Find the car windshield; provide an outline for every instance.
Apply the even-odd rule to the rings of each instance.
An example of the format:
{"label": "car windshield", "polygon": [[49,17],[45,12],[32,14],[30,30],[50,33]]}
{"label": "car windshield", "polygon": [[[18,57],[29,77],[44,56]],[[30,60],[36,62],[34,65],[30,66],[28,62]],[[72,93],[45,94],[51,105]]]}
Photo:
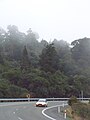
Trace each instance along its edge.
{"label": "car windshield", "polygon": [[46,99],[39,99],[39,102],[46,102]]}

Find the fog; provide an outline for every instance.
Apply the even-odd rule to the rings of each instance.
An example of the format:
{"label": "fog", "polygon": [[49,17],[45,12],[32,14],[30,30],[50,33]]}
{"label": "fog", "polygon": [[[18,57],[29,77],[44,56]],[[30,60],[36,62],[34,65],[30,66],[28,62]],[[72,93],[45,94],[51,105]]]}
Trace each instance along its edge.
{"label": "fog", "polygon": [[0,27],[6,29],[8,25],[14,25],[18,26],[19,30],[23,32],[26,32],[30,27],[35,33],[36,31],[39,35],[39,40],[43,39],[42,38],[48,41],[52,40],[55,38],[59,40],[63,39],[64,40],[68,42],[70,42],[76,39],[82,38],[85,37],[90,37],[90,12],[89,14],[90,8],[90,0],[0,0]]}

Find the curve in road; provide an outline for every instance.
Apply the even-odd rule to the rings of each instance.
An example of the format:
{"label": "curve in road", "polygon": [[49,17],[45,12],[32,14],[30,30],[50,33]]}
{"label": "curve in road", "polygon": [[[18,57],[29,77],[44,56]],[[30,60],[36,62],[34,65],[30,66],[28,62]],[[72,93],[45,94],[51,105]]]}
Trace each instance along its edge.
{"label": "curve in road", "polygon": [[[51,116],[46,114],[45,111],[50,109],[57,108],[56,112],[58,113],[58,107],[65,107],[63,106],[68,105],[66,104],[62,103],[64,104],[59,105],[61,104],[53,106],[43,109],[42,112],[43,115],[51,120],[57,120],[59,118],[56,119],[57,118],[51,117]],[[61,114],[61,120],[64,120],[64,116],[63,118]],[[60,120],[60,115],[59,117]],[[58,117],[58,115],[56,116]]]}

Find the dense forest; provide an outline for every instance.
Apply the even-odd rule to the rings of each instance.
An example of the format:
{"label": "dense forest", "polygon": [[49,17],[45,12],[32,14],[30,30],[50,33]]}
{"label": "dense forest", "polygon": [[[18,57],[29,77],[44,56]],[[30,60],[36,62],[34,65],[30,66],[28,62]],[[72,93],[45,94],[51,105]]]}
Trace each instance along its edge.
{"label": "dense forest", "polygon": [[75,40],[70,44],[63,40],[59,40],[55,39],[51,42],[46,42],[48,41],[43,39],[40,41],[38,41],[39,35],[31,30],[31,28],[25,33],[19,31],[17,26],[13,25],[8,25],[6,30],[0,28],[0,98],[13,97],[27,97],[25,96],[30,93],[31,97],[70,97],[73,95],[77,97],[81,97],[81,93],[83,90],[83,96],[86,97],[90,97],[90,38],[86,38],[86,37],[81,39]]}

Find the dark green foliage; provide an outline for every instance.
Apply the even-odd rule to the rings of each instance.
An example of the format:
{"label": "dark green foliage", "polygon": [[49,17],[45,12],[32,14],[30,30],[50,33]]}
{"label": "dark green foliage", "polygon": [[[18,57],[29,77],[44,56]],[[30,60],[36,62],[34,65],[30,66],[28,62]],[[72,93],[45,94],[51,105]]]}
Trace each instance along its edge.
{"label": "dark green foliage", "polygon": [[26,95],[28,92],[28,90],[24,88],[19,87],[15,85],[12,85],[9,81],[4,79],[0,79],[0,98],[3,98],[10,97],[8,98],[13,97],[26,97]]}
{"label": "dark green foliage", "polygon": [[48,45],[42,50],[42,54],[40,56],[40,61],[39,62],[42,70],[44,70],[46,72],[51,72],[52,73],[59,69],[59,59],[57,53],[55,49],[54,44],[50,44]]}
{"label": "dark green foliage", "polygon": [[27,51],[26,46],[24,46],[23,53],[22,53],[21,66],[21,70],[26,70],[27,72],[28,68],[29,70],[31,66],[30,65],[30,61],[28,56],[28,52]]}
{"label": "dark green foliage", "polygon": [[10,82],[11,83],[17,85],[18,82],[21,76],[21,73],[19,69],[11,69],[7,71],[2,73],[2,77],[5,79],[9,80]]}
{"label": "dark green foliage", "polygon": [[90,95],[90,91],[89,93],[90,89],[90,86],[89,88],[90,82],[90,78],[86,76],[81,74],[82,75],[78,75],[81,73],[78,73],[77,75],[69,77],[68,83],[69,83],[71,89],[70,93],[73,93],[71,94],[77,96],[75,97],[80,97],[81,98],[82,97],[81,92],[82,90],[83,92],[84,97],[89,97]]}
{"label": "dark green foliage", "polygon": [[33,97],[70,97],[73,95],[79,97],[81,97],[81,91],[83,91],[84,98],[85,97],[90,97],[90,40],[89,38],[85,38],[73,41],[72,43],[72,47],[65,41],[61,40],[59,41],[55,39],[54,40],[53,42],[49,43],[45,40],[40,41],[39,43],[37,39],[39,38],[38,34],[29,29],[26,34],[19,31],[17,26],[13,25],[9,25],[6,31],[1,28],[0,29],[0,97],[18,97],[25,96],[27,92],[31,94],[32,94]]}
{"label": "dark green foliage", "polygon": [[7,96],[7,88],[8,88],[10,83],[9,82],[9,81],[4,79],[0,79],[0,98],[3,98]]}
{"label": "dark green foliage", "polygon": [[30,92],[30,93],[34,93],[34,97],[43,97],[41,96],[46,97],[48,94],[48,90],[49,84],[48,80],[43,77],[41,71],[37,69],[32,69],[32,71],[31,72],[27,74],[27,73],[22,74],[21,78],[18,82],[18,85],[28,89]]}
{"label": "dark green foliage", "polygon": [[7,89],[6,92],[7,90],[7,97],[11,97],[15,98],[16,97],[17,98],[22,97],[26,97],[26,94],[28,94],[28,90],[25,89],[14,85],[10,85]]}
{"label": "dark green foliage", "polygon": [[4,61],[2,55],[0,53],[0,64],[4,64]]}
{"label": "dark green foliage", "polygon": [[50,82],[49,93],[51,97],[57,97],[57,96],[61,97],[65,97],[67,93],[66,94],[66,90],[70,89],[69,88],[68,83],[67,85],[68,77],[64,75],[64,74],[59,71],[58,71],[53,74],[49,75],[48,80]]}

